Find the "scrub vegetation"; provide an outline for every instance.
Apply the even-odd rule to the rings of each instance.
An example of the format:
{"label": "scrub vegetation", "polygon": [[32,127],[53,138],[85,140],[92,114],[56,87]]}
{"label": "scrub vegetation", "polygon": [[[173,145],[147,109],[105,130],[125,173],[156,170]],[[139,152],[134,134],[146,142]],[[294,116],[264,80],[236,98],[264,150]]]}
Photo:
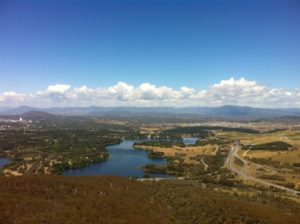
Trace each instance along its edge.
{"label": "scrub vegetation", "polygon": [[238,224],[242,223],[279,224],[295,224],[300,222],[300,205],[288,200],[280,199],[260,193],[253,195],[247,194],[223,192],[217,189],[203,188],[203,184],[189,181],[177,181],[141,182],[131,179],[112,177],[65,177],[43,176],[26,176],[8,178],[0,177],[0,224],[38,224],[43,223],[54,224],[65,223],[92,224],[96,223],[137,224],[143,223],[182,224],[206,223],[211,224],[222,223]]}

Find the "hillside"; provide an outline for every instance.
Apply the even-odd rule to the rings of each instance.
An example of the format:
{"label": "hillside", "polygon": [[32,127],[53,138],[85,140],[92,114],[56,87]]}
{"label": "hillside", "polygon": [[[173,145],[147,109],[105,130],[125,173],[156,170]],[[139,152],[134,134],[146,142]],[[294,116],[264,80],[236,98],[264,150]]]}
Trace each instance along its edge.
{"label": "hillside", "polygon": [[300,206],[296,203],[263,195],[251,197],[214,191],[194,182],[171,181],[151,182],[139,182],[129,179],[114,177],[83,177],[26,176],[17,178],[8,178],[0,177],[0,224],[26,224],[51,223],[55,224],[66,223],[106,223],[123,224],[158,223],[162,224],[173,223],[181,224],[198,223],[228,223],[232,224],[236,223],[287,224],[299,223],[300,217]]}
{"label": "hillside", "polygon": [[57,119],[57,115],[52,114],[47,112],[37,111],[30,111],[16,115],[12,114],[13,115],[0,115],[0,118],[9,119],[19,119],[21,116],[23,119],[30,120],[52,120]]}

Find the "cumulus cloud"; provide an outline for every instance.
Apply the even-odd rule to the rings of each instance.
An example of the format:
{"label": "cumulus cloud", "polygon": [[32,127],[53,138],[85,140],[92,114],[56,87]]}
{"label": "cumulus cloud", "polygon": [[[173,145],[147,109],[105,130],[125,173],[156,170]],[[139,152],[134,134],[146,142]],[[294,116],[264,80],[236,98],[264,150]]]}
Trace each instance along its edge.
{"label": "cumulus cloud", "polygon": [[94,105],[99,106],[172,106],[176,107],[189,106],[210,106],[233,105],[263,107],[300,107],[300,90],[289,90],[278,88],[274,88],[243,78],[237,79],[231,78],[227,80],[222,80],[218,83],[212,85],[206,89],[195,89],[186,86],[176,89],[166,86],[159,86],[149,83],[143,83],[138,86],[133,86],[123,82],[119,82],[115,85],[107,87],[94,88],[90,88],[86,86],[76,87],[72,87],[67,84],[61,84],[49,85],[47,89],[35,93],[25,94],[13,92],[13,91],[0,94],[0,106],[14,106],[27,105],[43,107],[60,106],[90,106]]}
{"label": "cumulus cloud", "polygon": [[51,93],[58,93],[62,94],[69,90],[71,87],[70,85],[62,84],[54,84],[56,85],[52,85],[48,86],[47,90]]}

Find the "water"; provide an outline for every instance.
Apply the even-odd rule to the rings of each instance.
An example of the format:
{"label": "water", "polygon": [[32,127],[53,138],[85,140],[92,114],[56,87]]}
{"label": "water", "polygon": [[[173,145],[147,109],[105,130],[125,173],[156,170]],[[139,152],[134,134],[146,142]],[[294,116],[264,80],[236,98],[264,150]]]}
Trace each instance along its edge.
{"label": "water", "polygon": [[200,138],[183,138],[183,143],[186,145],[192,145],[196,143],[196,141]]}
{"label": "water", "polygon": [[[133,147],[134,141],[126,140],[119,144],[110,146],[107,147],[110,156],[107,161],[101,163],[93,164],[87,167],[76,169],[70,169],[65,171],[64,174],[66,176],[80,176],[111,175],[115,176],[138,177],[144,177],[144,172],[140,168],[140,167],[148,164],[165,165],[168,163],[165,159],[148,159],[146,151],[139,150],[135,150]],[[150,177],[170,177],[170,176],[162,174],[154,174]]]}
{"label": "water", "polygon": [[0,169],[2,169],[5,165],[10,163],[11,161],[11,160],[4,158],[0,158]]}

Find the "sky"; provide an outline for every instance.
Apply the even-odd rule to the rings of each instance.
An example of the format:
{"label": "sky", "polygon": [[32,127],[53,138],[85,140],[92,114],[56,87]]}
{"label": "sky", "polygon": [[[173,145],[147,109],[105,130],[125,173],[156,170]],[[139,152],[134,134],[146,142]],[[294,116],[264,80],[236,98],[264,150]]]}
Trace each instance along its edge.
{"label": "sky", "polygon": [[227,104],[266,107],[300,107],[300,0],[294,0],[121,0],[25,0],[0,0],[0,106],[14,106],[29,105],[42,107],[61,106],[136,106],[217,106]]}

